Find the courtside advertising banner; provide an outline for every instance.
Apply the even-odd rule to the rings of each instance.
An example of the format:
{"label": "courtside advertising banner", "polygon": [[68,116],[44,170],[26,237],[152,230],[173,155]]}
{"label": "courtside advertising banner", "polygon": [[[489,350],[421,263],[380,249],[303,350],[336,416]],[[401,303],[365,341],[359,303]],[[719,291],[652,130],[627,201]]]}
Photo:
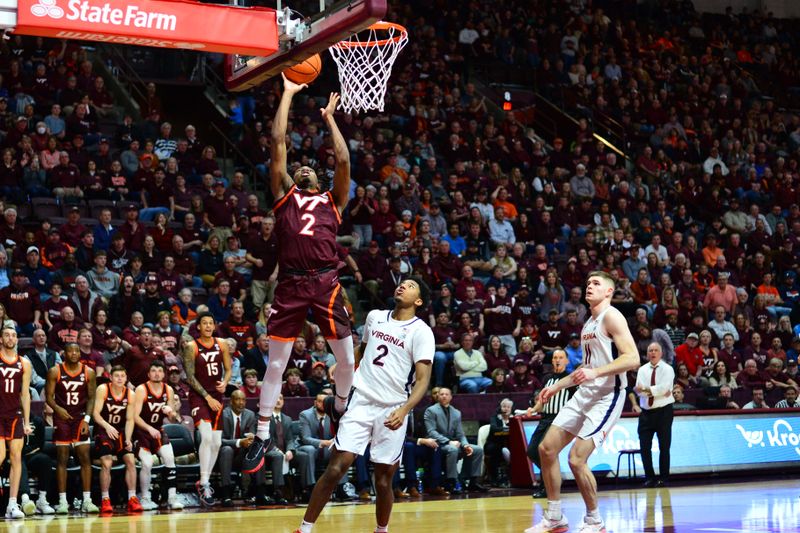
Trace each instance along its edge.
{"label": "courtside advertising banner", "polygon": [[[800,462],[800,417],[798,412],[758,413],[741,410],[731,415],[724,414],[705,416],[682,415],[675,416],[672,429],[671,460],[671,473],[696,473],[738,470],[748,467],[759,468],[779,468],[787,466],[797,466]],[[594,472],[615,472],[620,450],[640,449],[637,417],[623,417],[612,429],[601,447],[592,454],[587,463]],[[565,478],[574,479],[568,465],[569,446],[559,456],[562,474]],[[539,421],[527,420],[522,423],[526,441],[528,443]],[[657,438],[653,438],[653,462],[657,470],[659,453]],[[627,470],[627,459],[623,456],[620,466],[620,476],[628,476],[634,473]],[[636,454],[635,459],[638,476],[644,475],[640,456]]]}
{"label": "courtside advertising banner", "polygon": [[208,52],[233,53],[266,56],[277,51],[278,41],[275,10],[267,8],[248,8],[183,1],[139,0],[19,0],[15,33],[63,39],[70,39],[165,48],[187,49]]}

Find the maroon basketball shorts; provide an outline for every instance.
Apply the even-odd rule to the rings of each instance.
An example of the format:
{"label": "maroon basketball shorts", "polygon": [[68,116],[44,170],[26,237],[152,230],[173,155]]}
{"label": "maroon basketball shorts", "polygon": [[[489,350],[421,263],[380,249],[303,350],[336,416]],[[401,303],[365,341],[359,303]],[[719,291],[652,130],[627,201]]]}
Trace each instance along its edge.
{"label": "maroon basketball shorts", "polygon": [[128,450],[125,448],[123,431],[119,435],[116,439],[112,439],[104,433],[96,435],[94,443],[94,457],[101,457],[109,455],[115,455],[120,460],[122,460],[123,456],[133,452]]}
{"label": "maroon basketball shorts", "polygon": [[[222,430],[222,408],[218,411],[213,411],[209,406],[206,400],[192,391],[189,395],[189,401],[191,409],[191,414],[196,428],[201,422],[205,421],[210,423],[213,431]],[[212,392],[208,391],[211,397],[223,404],[223,394],[215,390]]]}
{"label": "maroon basketball shorts", "polygon": [[138,451],[143,449],[148,451],[153,454],[156,454],[162,446],[169,444],[169,438],[161,428],[159,438],[153,438],[147,431],[137,427],[134,432],[134,448],[138,456]]}
{"label": "maroon basketball shorts", "polygon": [[80,435],[80,427],[83,420],[83,415],[77,414],[70,420],[60,420],[57,415],[54,415],[54,424],[53,441],[55,445],[68,445],[89,444],[89,435]]}
{"label": "maroon basketball shorts", "polygon": [[24,437],[23,424],[23,420],[21,415],[17,415],[12,417],[0,419],[0,439],[8,441],[9,440],[21,439]]}
{"label": "maroon basketball shorts", "polygon": [[297,275],[287,274],[281,277],[277,287],[267,326],[270,337],[282,342],[293,342],[300,333],[310,310],[325,339],[344,339],[351,335],[350,322],[343,295],[344,289],[340,286],[337,271],[333,269],[323,273],[307,275]]}

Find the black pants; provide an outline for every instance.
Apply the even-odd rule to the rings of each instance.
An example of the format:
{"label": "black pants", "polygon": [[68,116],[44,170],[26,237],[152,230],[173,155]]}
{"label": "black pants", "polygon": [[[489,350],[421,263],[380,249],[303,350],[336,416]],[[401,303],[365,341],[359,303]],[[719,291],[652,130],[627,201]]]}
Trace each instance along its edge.
{"label": "black pants", "polygon": [[543,414],[532,437],[527,449],[527,454],[534,464],[541,469],[541,460],[539,454],[538,447],[543,440],[550,426],[555,418],[555,415]]}
{"label": "black pants", "polygon": [[647,480],[654,480],[656,477],[653,466],[652,449],[653,434],[657,435],[659,446],[659,476],[661,480],[665,480],[669,477],[671,435],[673,416],[673,405],[670,404],[660,408],[647,410],[643,409],[639,416],[638,433],[640,441],[641,454]]}

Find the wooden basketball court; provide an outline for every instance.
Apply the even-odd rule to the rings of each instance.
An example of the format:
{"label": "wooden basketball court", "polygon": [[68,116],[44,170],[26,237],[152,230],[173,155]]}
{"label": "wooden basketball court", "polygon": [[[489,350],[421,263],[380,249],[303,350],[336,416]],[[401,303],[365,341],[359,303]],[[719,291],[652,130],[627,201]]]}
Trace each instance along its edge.
{"label": "wooden basketball court", "polygon": [[[800,485],[792,479],[653,489],[604,490],[600,492],[600,508],[609,533],[664,532],[800,532]],[[33,518],[17,522],[5,522],[1,527],[10,532],[61,533],[237,533],[260,532],[291,533],[297,526],[303,514],[303,507],[253,510],[247,508],[213,512],[191,512],[105,517]],[[487,497],[431,500],[395,504],[390,530],[395,533],[435,533],[452,531],[460,533],[492,533],[521,532],[541,516],[543,500],[532,500],[528,495],[508,496],[509,491],[495,491]],[[370,533],[374,526],[374,506],[369,504],[341,504],[326,508],[315,528],[316,533]],[[575,530],[583,512],[580,496],[574,491],[563,496],[563,508]]]}

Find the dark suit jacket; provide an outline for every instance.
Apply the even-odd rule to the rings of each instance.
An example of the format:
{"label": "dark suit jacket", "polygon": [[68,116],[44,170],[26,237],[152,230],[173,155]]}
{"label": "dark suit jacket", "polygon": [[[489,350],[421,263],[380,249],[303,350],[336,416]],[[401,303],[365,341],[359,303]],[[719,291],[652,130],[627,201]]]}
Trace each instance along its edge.
{"label": "dark suit jacket", "polygon": [[245,370],[250,369],[256,369],[259,381],[263,380],[264,375],[266,371],[266,364],[261,353],[259,348],[257,346],[247,351],[243,355],[240,367],[243,378]]}
{"label": "dark suit jacket", "polygon": [[[293,430],[293,420],[287,415],[282,413],[280,414],[281,420],[281,425],[284,429],[284,447],[279,449],[284,452],[291,451],[295,451],[298,445],[297,438],[298,437]],[[273,420],[270,426],[270,440],[278,445],[275,420],[275,416],[273,414]]]}
{"label": "dark suit jacket", "polygon": [[[234,437],[235,426],[233,413],[230,407],[225,407],[222,414],[223,423],[222,438],[222,446],[230,446],[236,449],[236,440]],[[245,408],[241,414],[240,428],[241,432],[241,439],[247,433],[255,434],[257,429],[257,418],[254,412]]]}
{"label": "dark suit jacket", "polygon": [[318,448],[321,440],[329,440],[333,438],[330,429],[330,420],[326,414],[322,421],[324,434],[320,435],[319,428],[319,422],[316,414],[316,410],[313,406],[299,413],[300,431],[300,440],[302,445],[310,445]]}
{"label": "dark suit jacket", "polygon": [[49,369],[55,366],[56,358],[58,354],[56,351],[46,347],[46,363],[42,361],[38,354],[36,352],[34,348],[31,348],[22,355],[31,361],[32,368],[41,379],[46,379]]}
{"label": "dark suit jacket", "polygon": [[462,446],[466,446],[468,442],[463,431],[461,415],[460,411],[450,405],[450,413],[449,424],[444,409],[437,403],[427,408],[424,415],[425,426],[429,438],[433,438],[440,445],[446,445],[451,441],[457,441],[461,442]]}

